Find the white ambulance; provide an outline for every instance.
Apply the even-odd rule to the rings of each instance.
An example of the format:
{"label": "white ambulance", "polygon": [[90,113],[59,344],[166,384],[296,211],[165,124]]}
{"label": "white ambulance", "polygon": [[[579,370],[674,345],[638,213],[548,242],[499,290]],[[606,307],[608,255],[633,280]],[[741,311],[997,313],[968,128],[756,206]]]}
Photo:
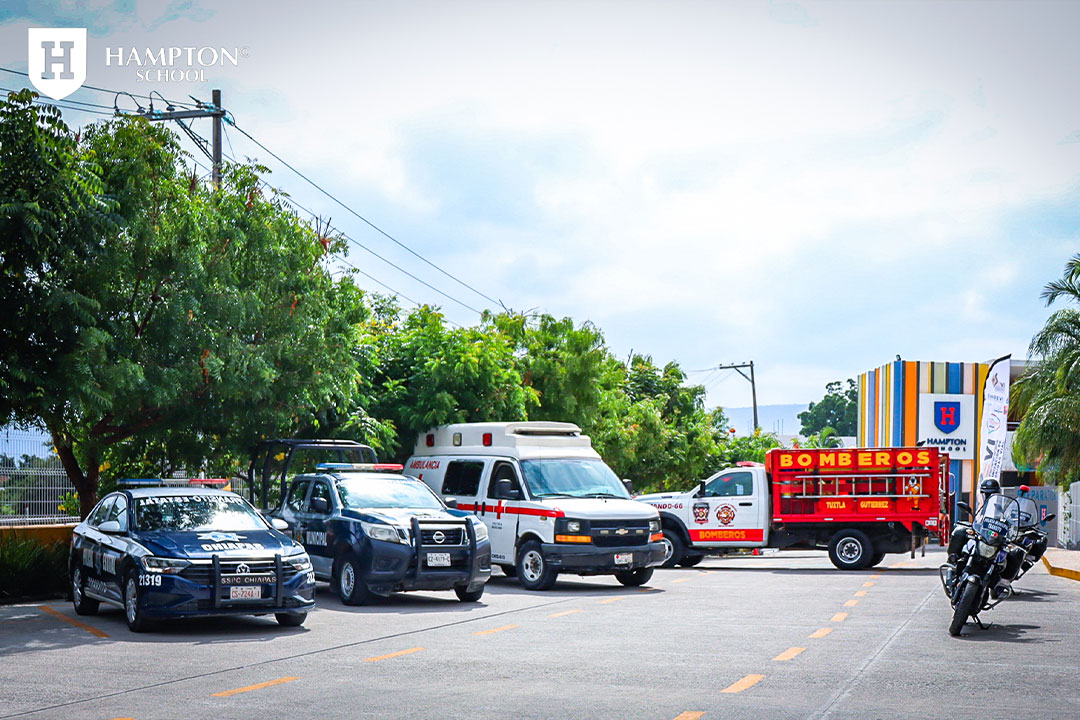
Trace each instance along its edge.
{"label": "white ambulance", "polygon": [[557,422],[461,423],[438,427],[420,435],[413,454],[405,464],[405,473],[417,477],[459,509],[472,511],[488,526],[492,561],[531,591],[552,588],[559,573],[586,575],[612,574],[627,587],[644,584],[652,577],[652,568],[666,559],[658,511],[650,505],[633,500],[624,482],[606,465],[577,425]]}

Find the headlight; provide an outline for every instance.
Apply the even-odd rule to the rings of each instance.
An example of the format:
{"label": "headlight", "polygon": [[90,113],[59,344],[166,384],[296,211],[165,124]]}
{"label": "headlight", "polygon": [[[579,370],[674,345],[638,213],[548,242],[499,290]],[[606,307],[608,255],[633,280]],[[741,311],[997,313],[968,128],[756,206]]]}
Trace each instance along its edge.
{"label": "headlight", "polygon": [[568,532],[575,533],[579,532],[581,528],[581,522],[574,520],[572,520],[567,522],[566,528]]}
{"label": "headlight", "polygon": [[148,572],[170,574],[177,574],[191,564],[186,560],[167,558],[162,558],[151,556],[146,556],[141,559],[141,563],[144,569]]}
{"label": "headlight", "polygon": [[978,542],[978,553],[984,557],[993,557],[999,551],[996,547],[985,542]]}
{"label": "headlight", "polygon": [[283,563],[291,567],[296,572],[306,572],[312,569],[309,557],[305,552],[291,556],[282,558]]}
{"label": "headlight", "polygon": [[649,529],[651,533],[660,532],[660,523],[659,519],[654,519],[649,521]]}
{"label": "headlight", "polygon": [[361,521],[361,526],[365,534],[372,539],[405,544],[405,540],[400,535],[397,528],[388,524],[370,523]]}
{"label": "headlight", "polygon": [[475,540],[478,542],[488,538],[488,528],[481,520],[472,517]]}

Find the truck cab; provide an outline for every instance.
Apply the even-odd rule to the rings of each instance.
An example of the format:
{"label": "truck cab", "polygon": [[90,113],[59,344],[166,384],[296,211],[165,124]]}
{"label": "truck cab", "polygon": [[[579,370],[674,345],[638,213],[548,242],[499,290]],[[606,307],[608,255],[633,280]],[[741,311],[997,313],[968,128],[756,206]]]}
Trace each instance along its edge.
{"label": "truck cab", "polygon": [[586,575],[613,575],[626,586],[645,584],[665,555],[657,509],[633,500],[623,481],[605,464],[576,424],[549,422],[455,424],[434,428],[420,436],[404,472],[417,477],[460,509],[471,511],[488,526],[492,561],[530,590],[544,590],[553,586],[559,573]]}

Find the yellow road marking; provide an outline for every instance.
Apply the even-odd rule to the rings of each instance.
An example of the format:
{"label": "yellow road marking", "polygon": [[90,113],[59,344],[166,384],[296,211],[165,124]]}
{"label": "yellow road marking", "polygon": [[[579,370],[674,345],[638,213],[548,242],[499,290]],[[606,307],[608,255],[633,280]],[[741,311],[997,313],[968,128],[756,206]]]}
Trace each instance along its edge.
{"label": "yellow road marking", "polygon": [[845,620],[848,616],[848,612],[838,612],[831,618],[830,622],[841,622]]}
{"label": "yellow road marking", "polygon": [[867,593],[866,591],[860,590],[855,593],[855,597],[864,597]]}
{"label": "yellow road marking", "polygon": [[787,661],[792,659],[804,651],[807,648],[799,647],[792,647],[772,659],[775,661]]}
{"label": "yellow road marking", "polygon": [[50,607],[42,605],[37,607],[42,611],[66,623],[84,630],[97,637],[102,638],[109,638],[108,634],[94,627],[73,618],[69,617],[58,611]]}
{"label": "yellow road marking", "polygon": [[611,597],[613,598],[608,598],[600,601],[600,604],[608,604],[616,602],[622,599],[622,597]]}
{"label": "yellow road marking", "polygon": [[519,627],[519,625],[509,625],[487,630],[480,631],[473,634],[479,636],[482,635],[487,635],[500,632]]}
{"label": "yellow road marking", "polygon": [[751,674],[744,677],[723,690],[720,692],[727,693],[736,693],[741,692],[751,687],[761,681],[766,676],[755,674]]}
{"label": "yellow road marking", "polygon": [[122,717],[118,718],[113,718],[110,720],[135,720],[134,718],[126,717]]}
{"label": "yellow road marking", "polygon": [[908,562],[904,560],[903,562],[895,563],[888,567],[892,568],[912,567],[913,563]]}
{"label": "yellow road marking", "polygon": [[220,692],[211,694],[214,697],[227,697],[256,690],[262,689],[273,686],[298,680],[299,676],[288,676],[273,680],[248,686]]}
{"label": "yellow road marking", "polygon": [[687,577],[683,578],[680,578],[673,581],[673,583],[679,583],[688,581],[692,579],[691,577]]}
{"label": "yellow road marking", "polygon": [[879,574],[873,574],[869,576],[872,579],[877,579],[881,578],[881,575]]}
{"label": "yellow road marking", "polygon": [[673,720],[699,720],[705,713],[702,711],[685,711],[678,716]]}
{"label": "yellow road marking", "polygon": [[644,593],[651,592],[659,592],[660,590],[659,588],[651,587],[643,587],[639,588],[638,592]]}
{"label": "yellow road marking", "polygon": [[846,607],[853,607],[857,605],[859,601],[856,599],[850,599],[844,603],[845,608]]}
{"label": "yellow road marking", "polygon": [[424,650],[424,647],[416,647],[404,650],[403,650],[380,656],[373,657],[365,659],[365,662],[374,662],[407,655]]}
{"label": "yellow road marking", "polygon": [[809,635],[809,638],[814,639],[818,639],[824,637],[833,631],[833,628],[822,628]]}
{"label": "yellow road marking", "polygon": [[871,581],[870,581],[863,583],[862,587],[867,588],[874,587],[875,583]]}
{"label": "yellow road marking", "polygon": [[555,618],[569,615],[582,612],[584,611],[581,609],[573,609],[552,614],[547,617],[551,618]]}

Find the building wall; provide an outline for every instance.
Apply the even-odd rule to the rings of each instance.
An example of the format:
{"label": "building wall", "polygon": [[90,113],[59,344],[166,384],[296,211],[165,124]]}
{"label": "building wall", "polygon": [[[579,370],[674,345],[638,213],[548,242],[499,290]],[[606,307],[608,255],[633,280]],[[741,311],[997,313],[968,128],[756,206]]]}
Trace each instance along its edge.
{"label": "building wall", "polygon": [[[860,447],[899,447],[916,445],[919,435],[919,395],[943,393],[975,395],[975,417],[961,419],[974,424],[974,448],[979,448],[979,419],[982,408],[982,390],[990,365],[983,363],[924,362],[896,360],[858,376],[858,427],[857,442]],[[979,471],[977,452],[975,460],[955,460],[950,462],[951,490],[959,488],[969,502],[971,490]],[[966,499],[962,495],[953,500]]]}

